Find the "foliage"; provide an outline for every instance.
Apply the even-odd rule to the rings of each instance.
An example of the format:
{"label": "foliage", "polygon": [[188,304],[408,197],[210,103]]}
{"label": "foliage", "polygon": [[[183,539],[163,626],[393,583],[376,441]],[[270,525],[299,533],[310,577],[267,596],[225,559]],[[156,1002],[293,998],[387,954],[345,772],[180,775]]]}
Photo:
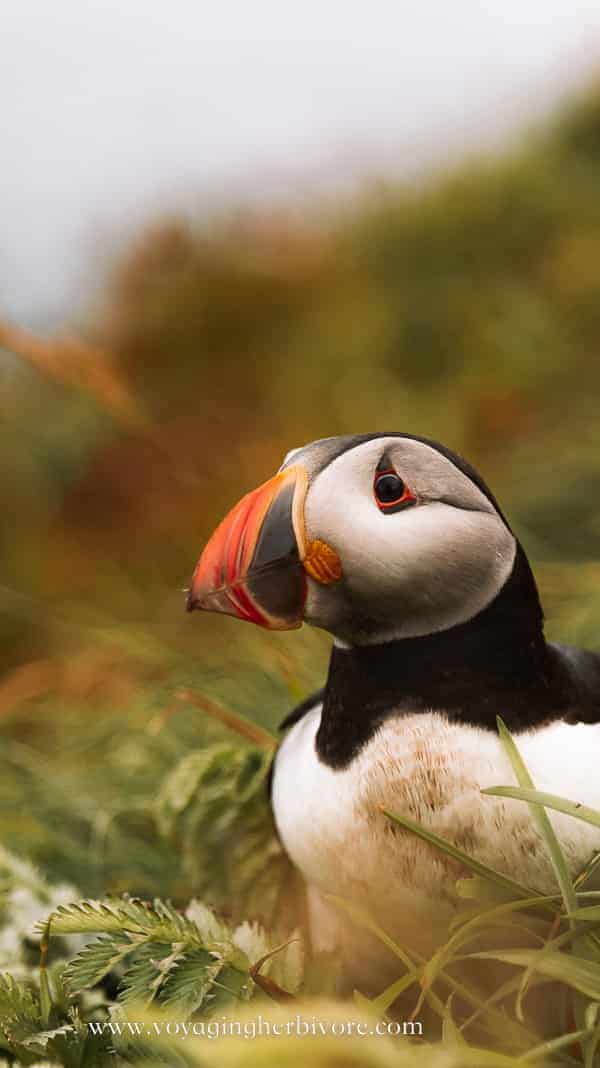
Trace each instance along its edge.
{"label": "foliage", "polygon": [[[201,902],[193,901],[183,913],[164,901],[147,902],[125,897],[60,904],[35,925],[42,951],[39,978],[31,968],[25,981],[6,975],[0,982],[0,1047],[25,1065],[42,1056],[54,1064],[94,1068],[114,1053],[117,1064],[169,1063],[205,1064],[205,1046],[194,1038],[182,1049],[181,1021],[236,1020],[238,1029],[251,1018],[243,1005],[258,996],[262,1019],[278,1018],[266,996],[286,997],[287,1021],[303,1014],[305,1019],[319,1018],[326,1029],[341,1011],[325,999],[292,1003],[289,998],[303,989],[303,954],[298,934],[277,947],[257,922],[230,924]],[[594,1068],[600,1048],[600,953],[598,892],[587,888],[599,860],[595,857],[573,882],[543,803],[544,796],[529,786],[511,791],[543,814],[537,829],[554,862],[561,893],[545,897],[533,888],[519,887],[403,817],[387,814],[405,829],[450,854],[476,876],[458,881],[464,905],[453,922],[447,942],[426,962],[409,949],[396,945],[374,920],[346,900],[337,903],[398,955],[400,978],[370,1001],[356,991],[354,1010],[344,1009],[346,1020],[363,1018],[371,1036],[376,1018],[394,1020],[395,1006],[406,1005],[406,994],[414,987],[420,996],[410,1018],[430,1017],[428,1042],[407,1039],[399,1050],[390,1041],[342,1047],[325,1034],[314,1051],[314,1065],[327,1064],[327,1055],[355,1058],[357,1064],[415,1065],[490,1068],[523,1068],[526,1064],[579,1065]],[[287,1043],[255,1043],[248,1064],[286,1063],[299,1038],[290,1033]],[[508,970],[486,994],[474,981],[466,966],[478,961],[493,962]],[[33,885],[41,900],[53,897],[30,866],[4,857],[14,883]],[[83,938],[79,949],[47,970],[48,946],[74,936]],[[552,807],[598,825],[600,816],[565,799],[551,798]],[[501,737],[514,770],[523,781],[528,775],[514,741],[501,723]],[[242,1054],[231,1034],[218,1040],[225,1062]],[[97,987],[110,975],[117,977],[117,1001],[109,1001]],[[554,984],[541,1003],[538,996],[550,979]],[[441,1047],[432,1042],[436,1032],[445,1040]],[[505,794],[507,788],[499,786],[486,791]]]}
{"label": "foliage", "polygon": [[[273,751],[225,736],[222,727],[202,715],[187,701],[174,699],[172,711],[157,710],[153,694],[126,718],[107,709],[82,731],[79,702],[70,708],[54,699],[36,707],[53,720],[54,736],[41,738],[42,751],[4,731],[3,744],[4,777],[0,790],[0,825],[5,843],[16,852],[26,839],[30,856],[56,879],[68,879],[88,894],[124,890],[146,896],[166,891],[175,901],[185,902],[196,894],[240,917],[253,913],[272,923],[291,871],[275,837],[267,792],[267,778]],[[16,808],[13,799],[20,798],[23,804]]]}

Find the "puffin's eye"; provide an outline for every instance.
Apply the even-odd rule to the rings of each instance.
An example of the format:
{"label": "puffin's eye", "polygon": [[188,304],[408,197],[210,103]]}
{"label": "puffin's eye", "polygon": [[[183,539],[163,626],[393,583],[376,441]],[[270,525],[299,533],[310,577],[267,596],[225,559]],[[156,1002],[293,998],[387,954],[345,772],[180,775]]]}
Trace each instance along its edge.
{"label": "puffin's eye", "polygon": [[394,470],[377,471],[374,482],[374,493],[379,509],[385,513],[392,513],[403,508],[415,500],[414,496],[400,477]]}
{"label": "puffin's eye", "polygon": [[387,472],[379,475],[376,480],[375,487],[376,496],[380,504],[389,504],[397,502],[403,495],[405,488],[404,483],[396,473],[392,472]]}

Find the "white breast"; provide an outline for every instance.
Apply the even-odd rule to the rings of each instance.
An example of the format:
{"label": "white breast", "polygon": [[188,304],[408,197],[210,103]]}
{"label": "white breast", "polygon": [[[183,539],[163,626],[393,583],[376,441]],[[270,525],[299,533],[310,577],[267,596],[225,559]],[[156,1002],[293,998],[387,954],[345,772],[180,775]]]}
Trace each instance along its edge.
{"label": "white breast", "polygon": [[[369,910],[392,937],[428,953],[442,938],[456,901],[454,885],[462,870],[430,846],[391,823],[381,812],[382,806],[404,814],[452,842],[481,861],[538,890],[553,891],[556,886],[548,857],[525,803],[481,796],[482,787],[516,784],[497,734],[450,721],[440,712],[406,714],[388,719],[346,769],[333,771],[318,760],[314,743],[321,716],[320,705],[301,719],[286,735],[276,757],[273,785],[273,807],[278,830],[286,850],[313,889],[313,935],[318,945],[328,949],[350,938],[345,921],[319,899],[323,892],[349,897]],[[520,734],[516,741],[537,787],[600,808],[600,783],[596,775],[600,753],[600,725],[555,723],[545,728]],[[550,815],[574,875],[600,847],[600,832],[565,815]]]}

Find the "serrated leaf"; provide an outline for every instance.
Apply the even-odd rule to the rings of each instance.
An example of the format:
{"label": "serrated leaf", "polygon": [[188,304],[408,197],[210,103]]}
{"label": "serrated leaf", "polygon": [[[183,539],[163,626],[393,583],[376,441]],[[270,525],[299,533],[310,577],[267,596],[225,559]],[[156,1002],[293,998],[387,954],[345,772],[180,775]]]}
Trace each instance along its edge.
{"label": "serrated leaf", "polygon": [[39,998],[26,983],[19,982],[9,975],[1,975],[0,980],[0,1034],[5,1040],[5,1048],[13,1049],[11,1036],[15,1029],[25,1036],[35,1033],[43,1028],[43,1023]]}
{"label": "serrated leaf", "polygon": [[187,754],[179,762],[164,781],[156,803],[156,813],[161,832],[171,834],[178,818],[192,802],[196,802],[198,814],[219,803],[222,807],[222,819],[235,819],[236,812],[252,798],[262,786],[269,767],[270,757],[263,750],[238,746],[227,743],[218,743]]}
{"label": "serrated leaf", "polygon": [[157,821],[162,834],[177,841],[186,873],[200,894],[209,894],[212,901],[226,903],[228,910],[238,916],[255,912],[267,917],[275,907],[282,882],[291,868],[276,835],[265,786],[271,755],[263,750],[251,747],[219,743],[186,755],[165,780],[155,807]]}
{"label": "serrated leaf", "polygon": [[204,950],[198,949],[188,949],[178,960],[169,975],[161,993],[161,1002],[164,1007],[186,1017],[200,1009],[224,966],[223,962]]}
{"label": "serrated leaf", "polygon": [[30,987],[26,984],[17,981],[9,974],[2,974],[0,978],[0,1020],[3,1015],[12,1010],[30,1013],[39,1012],[39,1006]]}
{"label": "serrated leaf", "polygon": [[[125,929],[144,931],[147,926],[147,917],[141,909],[138,915],[133,915],[137,910],[125,907],[125,902],[98,901],[88,899],[66,905],[60,905],[51,915],[46,923],[50,924],[51,934],[68,933],[104,933],[121,932]],[[41,929],[47,924],[39,924]]]}
{"label": "serrated leaf", "polygon": [[120,986],[119,999],[125,1003],[134,1000],[148,1003],[154,1000],[167,975],[167,970],[163,966],[164,962],[169,962],[173,966],[177,955],[181,955],[181,950],[174,950],[172,944],[164,944],[152,942],[137,948],[128,966]]}
{"label": "serrated leaf", "polygon": [[101,901],[86,900],[59,907],[40,928],[47,930],[50,934],[65,933],[127,933],[133,936],[152,937],[156,940],[174,941],[186,937],[200,937],[194,925],[167,903],[157,900],[152,904],[126,898]]}
{"label": "serrated leaf", "polygon": [[272,947],[264,930],[256,921],[250,922],[245,920],[244,923],[235,928],[231,936],[234,943],[237,947],[245,956],[249,963],[251,964],[267,954]]}
{"label": "serrated leaf", "polygon": [[215,911],[207,906],[204,902],[194,899],[187,906],[185,915],[188,920],[195,925],[203,942],[207,945],[219,944],[231,945],[231,928],[216,915]]}
{"label": "serrated leaf", "polygon": [[117,936],[113,938],[100,938],[93,942],[86,944],[83,948],[68,964],[64,973],[64,981],[71,993],[76,993],[95,985],[134,949],[134,944]]}
{"label": "serrated leaf", "polygon": [[253,993],[253,986],[247,973],[242,972],[230,965],[226,965],[221,970],[211,986],[210,992],[206,995],[203,1005],[203,1014],[212,1017],[232,1012],[240,1002],[249,1000]]}
{"label": "serrated leaf", "polygon": [[227,743],[218,743],[185,755],[163,782],[156,804],[158,824],[162,832],[168,834],[172,832],[176,818],[189,804],[206,776],[223,771],[230,760],[237,758],[238,752],[235,747]]}
{"label": "serrated leaf", "polygon": [[27,1048],[34,1048],[38,1051],[46,1051],[49,1044],[51,1045],[53,1041],[60,1037],[64,1037],[71,1036],[76,1034],[75,1029],[71,1024],[66,1024],[56,1028],[38,1032],[21,1040],[20,1044]]}

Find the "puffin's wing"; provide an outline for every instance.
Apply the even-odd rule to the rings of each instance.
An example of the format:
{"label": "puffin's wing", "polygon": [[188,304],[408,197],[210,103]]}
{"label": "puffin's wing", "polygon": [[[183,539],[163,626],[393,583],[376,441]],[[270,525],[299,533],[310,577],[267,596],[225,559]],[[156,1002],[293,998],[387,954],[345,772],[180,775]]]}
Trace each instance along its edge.
{"label": "puffin's wing", "polygon": [[552,643],[551,648],[563,671],[568,677],[568,688],[570,692],[570,701],[573,717],[587,723],[600,723],[600,654],[581,648]]}
{"label": "puffin's wing", "polygon": [[325,690],[325,688],[321,688],[292,709],[281,723],[278,729],[283,730],[292,726],[317,705],[323,702]]}

